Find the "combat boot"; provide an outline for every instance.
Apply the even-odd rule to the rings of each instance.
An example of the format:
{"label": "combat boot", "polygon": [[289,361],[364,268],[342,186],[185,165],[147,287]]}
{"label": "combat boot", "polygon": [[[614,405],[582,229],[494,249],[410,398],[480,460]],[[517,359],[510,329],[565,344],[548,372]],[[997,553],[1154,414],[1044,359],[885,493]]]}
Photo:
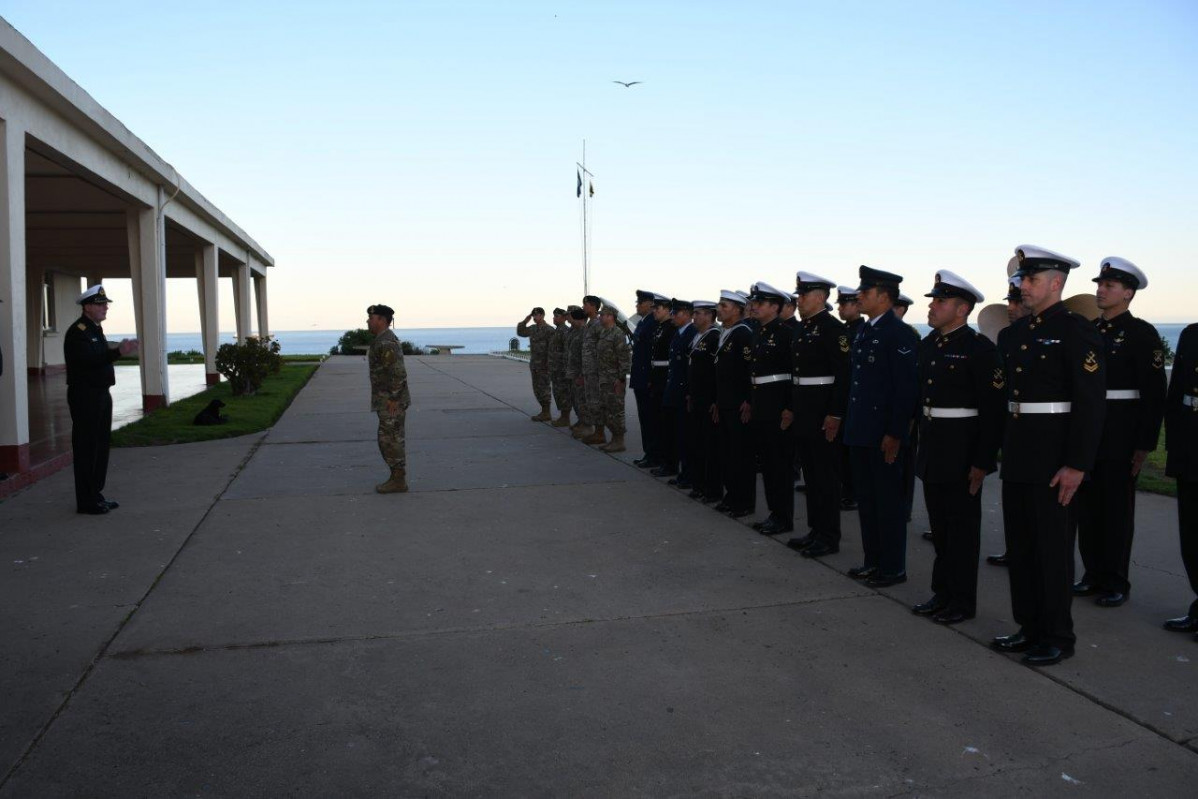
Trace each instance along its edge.
{"label": "combat boot", "polygon": [[550,421],[552,418],[550,406],[549,404],[544,404],[540,413],[530,417],[533,422],[541,422]]}
{"label": "combat boot", "polygon": [[600,447],[601,450],[611,453],[625,452],[624,433],[618,433],[613,430],[612,437],[610,442]]}
{"label": "combat boot", "polygon": [[406,469],[403,467],[392,467],[390,478],[385,482],[376,486],[376,492],[384,494],[389,493],[402,493],[408,491],[408,486],[406,480]]}
{"label": "combat boot", "polygon": [[572,426],[570,422],[570,410],[562,410],[559,417],[551,423],[551,426],[558,427],[563,427]]}
{"label": "combat boot", "polygon": [[581,423],[572,429],[575,431],[572,434],[575,439],[583,439],[594,434],[594,429],[592,426]]}
{"label": "combat boot", "polygon": [[592,434],[581,439],[582,443],[590,445],[605,444],[606,439],[602,425],[594,428]]}

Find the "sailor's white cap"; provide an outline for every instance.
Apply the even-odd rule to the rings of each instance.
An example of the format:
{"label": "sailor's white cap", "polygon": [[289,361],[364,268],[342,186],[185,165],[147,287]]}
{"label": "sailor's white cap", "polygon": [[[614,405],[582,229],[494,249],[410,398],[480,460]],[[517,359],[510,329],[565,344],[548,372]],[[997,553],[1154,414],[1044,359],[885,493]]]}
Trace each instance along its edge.
{"label": "sailor's white cap", "polygon": [[1117,280],[1123,283],[1129,288],[1139,290],[1147,287],[1148,283],[1147,277],[1135,264],[1124,258],[1113,256],[1108,256],[1101,263],[1099,276],[1093,279],[1095,283],[1104,280]]}
{"label": "sailor's white cap", "polygon": [[742,292],[731,290],[721,290],[719,299],[724,300],[743,306],[747,303],[747,295]]}
{"label": "sailor's white cap", "polygon": [[966,280],[955,273],[948,270],[939,270],[935,276],[935,283],[933,289],[925,296],[935,298],[960,297],[975,303],[984,302],[984,295],[979,290]]}
{"label": "sailor's white cap", "polygon": [[799,294],[811,289],[821,288],[832,289],[837,285],[834,281],[811,272],[803,271],[798,271],[796,275],[796,286]]}
{"label": "sailor's white cap", "polygon": [[1017,273],[1022,276],[1045,270],[1055,270],[1067,272],[1072,269],[1080,266],[1080,261],[1050,250],[1032,245],[1021,245],[1015,249],[1015,254],[1019,261],[1019,269]]}
{"label": "sailor's white cap", "polygon": [[80,305],[89,304],[105,304],[113,301],[106,295],[104,287],[99,284],[87,288],[79,297],[76,302]]}
{"label": "sailor's white cap", "polygon": [[843,285],[838,285],[836,288],[838,296],[837,297],[837,302],[852,301],[858,301],[859,292],[856,288]]}
{"label": "sailor's white cap", "polygon": [[786,292],[780,290],[765,282],[758,282],[753,285],[751,299],[756,300],[768,299],[773,300],[779,300],[785,303],[791,296]]}
{"label": "sailor's white cap", "polygon": [[692,303],[694,310],[714,310],[717,302],[709,300],[693,300]]}

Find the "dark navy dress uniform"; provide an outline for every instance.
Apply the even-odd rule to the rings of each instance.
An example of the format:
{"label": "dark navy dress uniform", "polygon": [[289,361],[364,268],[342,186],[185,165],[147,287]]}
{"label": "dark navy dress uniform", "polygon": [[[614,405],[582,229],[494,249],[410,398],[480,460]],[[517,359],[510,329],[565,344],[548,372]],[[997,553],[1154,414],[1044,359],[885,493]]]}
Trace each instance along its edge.
{"label": "dark navy dress uniform", "polygon": [[[1176,351],[1167,396],[1165,418],[1166,474],[1177,481],[1177,510],[1181,556],[1193,593],[1198,596],[1198,324],[1191,324],[1182,331]],[[1194,598],[1185,617],[1166,621],[1166,627],[1179,631],[1198,633],[1198,598]]]}
{"label": "dark navy dress uniform", "polygon": [[769,514],[762,531],[771,534],[793,530],[794,500],[793,480],[794,438],[793,431],[780,429],[782,413],[792,409],[792,387],[793,357],[791,329],[778,317],[758,328],[752,343],[751,382],[750,396],[753,442],[760,462],[764,492]]}
{"label": "dark navy dress uniform", "polygon": [[[636,404],[643,453],[645,457],[650,458],[655,449],[654,435],[656,414],[651,403],[649,389],[653,342],[658,323],[651,312],[638,321],[632,335],[632,352],[629,385],[633,392]],[[638,300],[642,298],[642,293],[638,291]]]}
{"label": "dark navy dress uniform", "polygon": [[688,389],[689,356],[691,344],[697,332],[693,324],[689,322],[680,328],[670,342],[667,382],[662,406],[669,409],[669,416],[673,422],[674,459],[663,464],[663,468],[673,465],[677,468],[679,487],[686,487],[691,482],[686,400]]}
{"label": "dark navy dress uniform", "polygon": [[72,424],[71,434],[77,511],[91,514],[104,504],[103,492],[108,467],[113,405],[109,388],[115,384],[114,361],[120,357],[119,350],[109,347],[101,326],[84,315],[67,329],[64,339],[64,351],[68,388],[67,395]]}
{"label": "dark navy dress uniform", "polygon": [[716,403],[716,356],[719,345],[720,331],[714,325],[705,332],[694,336],[689,356],[687,434],[691,481],[694,487],[693,495],[698,499],[722,500],[723,492],[720,471],[718,424],[713,418],[712,410]]}
{"label": "dark navy dress uniform", "polygon": [[654,449],[651,460],[652,465],[665,468],[672,472],[676,469],[675,428],[672,410],[664,406],[664,397],[666,392],[670,359],[670,346],[678,331],[672,320],[666,319],[656,327],[652,344],[648,388],[648,393],[654,419]]}
{"label": "dark navy dress uniform", "polygon": [[915,472],[922,482],[935,551],[931,588],[934,594],[927,610],[937,612],[936,621],[950,622],[975,616],[981,528],[981,490],[971,496],[969,474],[974,467],[989,475],[995,470],[1006,410],[1005,378],[995,344],[966,324],[944,334],[934,331],[920,343],[919,380],[921,395]]}
{"label": "dark navy dress uniform", "polygon": [[[1037,314],[1017,319],[1000,339],[1007,388],[1008,412],[1005,423],[1000,474],[1013,618],[1021,626],[1015,642],[1008,641],[1005,650],[1057,648],[1063,656],[1072,653],[1075,643],[1071,611],[1076,498],[1066,507],[1058,502],[1058,488],[1049,485],[1060,468],[1066,466],[1088,473],[1094,465],[1105,412],[1105,380],[1102,341],[1093,325],[1058,302]],[[1058,412],[1042,412],[1055,407]]]}
{"label": "dark navy dress uniform", "polygon": [[1099,603],[1111,606],[1122,604],[1130,590],[1129,569],[1134,530],[1136,476],[1131,475],[1133,451],[1155,451],[1161,430],[1167,386],[1161,337],[1155,327],[1127,311],[1110,320],[1098,319],[1093,323],[1102,339],[1106,370],[1106,414],[1093,471],[1077,494],[1078,545],[1085,570],[1078,593],[1101,592]]}
{"label": "dark navy dress uniform", "polygon": [[[903,446],[907,445],[917,399],[917,364],[918,336],[890,310],[862,325],[852,349],[851,384],[845,422],[844,443],[849,448],[860,521],[864,556],[863,573],[884,581],[905,579],[906,521],[903,492]],[[893,463],[886,464],[881,448],[885,435],[900,440],[900,450]]]}
{"label": "dark navy dress uniform", "polygon": [[720,332],[716,361],[716,402],[719,420],[721,476],[724,492],[723,503],[716,508],[738,515],[747,515],[756,509],[756,472],[749,424],[741,420],[741,405],[750,401],[753,328],[744,320]]}
{"label": "dark navy dress uniform", "polygon": [[806,502],[809,545],[822,545],[812,553],[826,554],[838,550],[841,536],[841,445],[838,438],[828,442],[824,429],[825,418],[832,417],[843,420],[847,403],[850,374],[850,344],[846,327],[825,310],[801,321],[793,340],[793,430],[806,485]]}
{"label": "dark navy dress uniform", "polygon": [[[847,504],[850,508],[855,505],[856,499],[849,448],[843,442],[844,429],[843,424],[837,442],[840,453],[841,463],[840,473],[841,477],[841,494],[842,506]],[[867,324],[867,320],[863,316],[845,323],[846,334],[850,343],[850,349],[857,338],[863,325]]]}

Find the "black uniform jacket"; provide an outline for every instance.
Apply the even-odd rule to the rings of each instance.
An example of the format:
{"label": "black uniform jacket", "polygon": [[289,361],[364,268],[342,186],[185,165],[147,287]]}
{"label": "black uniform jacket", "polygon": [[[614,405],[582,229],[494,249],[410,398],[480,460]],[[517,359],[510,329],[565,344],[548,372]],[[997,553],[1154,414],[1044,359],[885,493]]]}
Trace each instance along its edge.
{"label": "black uniform jacket", "polygon": [[792,380],[793,368],[792,329],[776,318],[770,322],[761,326],[755,335],[752,344],[752,362],[750,368],[753,379],[781,375],[786,377],[772,382],[751,384],[751,417],[753,421],[779,421],[782,411],[792,409]]}
{"label": "black uniform jacket", "polygon": [[672,320],[668,319],[658,325],[655,331],[651,351],[651,365],[648,386],[651,390],[660,394],[664,394],[667,384],[671,343],[679,330]]}
{"label": "black uniform jacket", "polygon": [[[846,327],[825,310],[801,321],[793,340],[793,411],[795,415],[794,428],[798,436],[821,435],[824,420],[826,416],[843,417],[848,399],[848,387],[850,376],[850,351],[851,345]],[[798,379],[803,378],[832,377],[835,381],[831,384],[799,385]]]}
{"label": "black uniform jacket", "polygon": [[648,314],[639,321],[632,335],[632,348],[631,369],[629,387],[635,390],[644,389],[648,387],[654,335],[658,325],[656,319],[652,314]]}
{"label": "black uniform jacket", "polygon": [[[944,335],[934,331],[921,341],[919,353],[919,384],[921,388],[919,442],[916,457],[916,473],[924,482],[951,482],[967,479],[970,468],[976,467],[987,473],[995,471],[997,453],[1001,440],[1006,410],[1005,377],[995,344],[966,324]],[[928,409],[975,409],[977,416],[960,418],[932,418]]]}
{"label": "black uniform jacket", "polygon": [[844,427],[844,444],[851,446],[878,447],[887,434],[906,443],[918,400],[917,375],[917,355],[919,336],[890,310],[877,319],[876,323],[861,325],[851,353],[852,364],[849,400]]}
{"label": "black uniform jacket", "polygon": [[1015,482],[1048,484],[1063,465],[1086,472],[1091,470],[1096,456],[1105,412],[1105,373],[1102,341],[1094,325],[1081,316],[1068,311],[1058,302],[1037,315],[1024,317],[1016,321],[999,336],[1009,402],[1070,402],[1071,412],[1054,414],[1009,412],[1006,417],[1002,450],[1001,478]]}
{"label": "black uniform jacket", "polygon": [[743,321],[721,331],[716,363],[717,399],[717,407],[724,411],[737,409],[750,398],[750,370],[752,359],[752,339],[754,334],[750,325]]}
{"label": "black uniform jacket", "polygon": [[67,371],[67,383],[71,386],[95,389],[107,389],[115,384],[114,361],[120,357],[118,349],[110,349],[100,325],[83,316],[69,327],[64,337],[64,353]]}
{"label": "black uniform jacket", "polygon": [[688,377],[690,346],[697,332],[692,322],[677,331],[671,342],[669,350],[669,363],[666,388],[663,400],[665,406],[677,408],[685,408],[685,400],[688,393],[687,383]]}
{"label": "black uniform jacket", "polygon": [[692,343],[689,358],[688,390],[690,402],[693,409],[707,410],[716,400],[716,357],[719,344],[720,330],[713,326],[703,333],[696,336]]}
{"label": "black uniform jacket", "polygon": [[[1198,481],[1198,324],[1191,324],[1184,329],[1180,337],[1173,364],[1172,374],[1168,389],[1165,416],[1166,444],[1167,455],[1166,474],[1187,482]],[[1186,397],[1192,398],[1193,405],[1186,405]]]}
{"label": "black uniform jacket", "polygon": [[1163,416],[1167,380],[1164,368],[1163,346],[1159,332],[1147,321],[1136,318],[1128,311],[1110,320],[1097,319],[1094,323],[1105,345],[1106,390],[1139,390],[1139,399],[1107,399],[1106,414],[1097,459],[1128,461],[1135,450],[1152,451],[1157,445]]}

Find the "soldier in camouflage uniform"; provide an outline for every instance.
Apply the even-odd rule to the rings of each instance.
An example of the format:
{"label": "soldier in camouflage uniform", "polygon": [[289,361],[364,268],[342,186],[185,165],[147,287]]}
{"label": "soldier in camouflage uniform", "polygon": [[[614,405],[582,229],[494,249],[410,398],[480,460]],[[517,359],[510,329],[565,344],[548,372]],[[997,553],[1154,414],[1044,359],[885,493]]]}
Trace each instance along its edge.
{"label": "soldier in camouflage uniform", "polygon": [[[631,367],[631,349],[625,331],[617,325],[617,312],[615,307],[604,307],[600,317],[601,330],[596,347],[596,356],[598,364],[598,384],[604,411],[605,424],[612,434],[611,442],[600,445],[600,449],[609,452],[625,452],[625,395],[628,375]],[[598,436],[603,437],[602,428],[598,428]]]}
{"label": "soldier in camouflage uniform", "polygon": [[586,320],[585,312],[578,306],[572,305],[568,307],[570,328],[566,336],[566,375],[570,384],[572,408],[578,420],[571,428],[574,437],[579,438],[586,433],[588,417],[584,397],[582,362],[582,341]]}
{"label": "soldier in camouflage uniform", "polygon": [[382,304],[369,306],[367,328],[376,336],[369,349],[368,360],[371,388],[371,409],[378,414],[379,424],[377,437],[380,451],[391,472],[389,479],[375,488],[378,493],[395,493],[408,491],[406,479],[405,434],[406,409],[411,405],[401,343],[390,328],[395,313],[392,308]]}
{"label": "soldier in camouflage uniform", "polygon": [[583,298],[583,309],[588,320],[583,332],[582,349],[582,362],[584,401],[588,417],[587,425],[590,429],[586,430],[580,438],[586,444],[598,444],[605,443],[603,431],[604,424],[603,407],[599,386],[599,378],[598,363],[596,359],[596,347],[601,329],[601,325],[598,316],[602,301],[598,296],[589,295]]}
{"label": "soldier in camouflage uniform", "polygon": [[[552,420],[551,409],[552,398],[549,359],[550,343],[555,333],[555,328],[546,322],[544,308],[536,307],[522,322],[518,323],[516,330],[518,336],[529,338],[530,358],[530,369],[534,394],[541,407],[540,413],[531,417],[533,421],[548,421]],[[533,325],[527,324],[531,318]]]}
{"label": "soldier in camouflage uniform", "polygon": [[549,344],[549,367],[553,396],[559,412],[559,417],[552,422],[552,426],[561,427],[569,426],[572,402],[571,382],[566,375],[566,363],[567,359],[566,340],[570,329],[566,322],[566,311],[556,307],[553,312],[554,332]]}

